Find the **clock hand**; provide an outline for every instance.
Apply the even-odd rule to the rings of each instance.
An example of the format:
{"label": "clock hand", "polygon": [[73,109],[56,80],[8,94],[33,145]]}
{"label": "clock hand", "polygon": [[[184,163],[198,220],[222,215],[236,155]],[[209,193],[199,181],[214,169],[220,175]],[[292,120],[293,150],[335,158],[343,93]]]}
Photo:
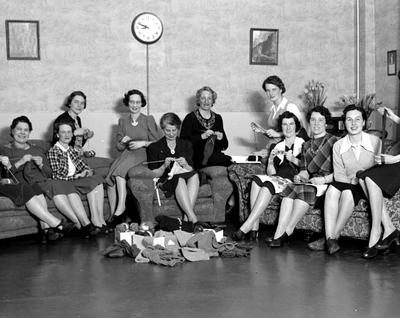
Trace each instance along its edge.
{"label": "clock hand", "polygon": [[141,28],[143,29],[148,29],[149,27],[148,26],[143,24],[139,22],[138,24],[143,27]]}

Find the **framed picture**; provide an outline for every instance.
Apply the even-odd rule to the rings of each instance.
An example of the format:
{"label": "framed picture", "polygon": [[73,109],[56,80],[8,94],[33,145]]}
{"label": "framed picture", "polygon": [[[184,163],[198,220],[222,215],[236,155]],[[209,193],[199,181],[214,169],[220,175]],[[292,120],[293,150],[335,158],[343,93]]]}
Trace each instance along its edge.
{"label": "framed picture", "polygon": [[387,75],[389,76],[396,75],[397,71],[397,50],[387,51]]}
{"label": "framed picture", "polygon": [[250,28],[250,64],[263,65],[278,65],[278,29],[272,29]]}
{"label": "framed picture", "polygon": [[6,34],[7,56],[7,60],[40,60],[39,26],[39,21],[21,20],[6,20]]}

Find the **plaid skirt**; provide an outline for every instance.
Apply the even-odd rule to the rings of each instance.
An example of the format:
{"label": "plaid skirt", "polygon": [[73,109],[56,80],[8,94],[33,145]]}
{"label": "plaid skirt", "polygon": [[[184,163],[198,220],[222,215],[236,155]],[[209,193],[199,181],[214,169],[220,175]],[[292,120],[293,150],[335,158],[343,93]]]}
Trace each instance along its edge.
{"label": "plaid skirt", "polygon": [[282,198],[289,198],[294,200],[297,199],[301,200],[305,202],[311,206],[314,206],[316,202],[317,197],[316,194],[317,193],[316,188],[310,185],[296,184],[288,184],[285,188],[280,194]]}

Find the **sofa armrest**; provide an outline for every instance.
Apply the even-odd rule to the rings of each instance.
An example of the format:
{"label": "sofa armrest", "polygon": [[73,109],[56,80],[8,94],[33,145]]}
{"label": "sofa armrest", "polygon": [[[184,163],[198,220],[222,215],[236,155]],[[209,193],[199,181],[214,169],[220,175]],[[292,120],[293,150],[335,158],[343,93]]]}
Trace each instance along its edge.
{"label": "sofa armrest", "polygon": [[200,172],[205,174],[209,184],[210,184],[213,199],[214,203],[214,214],[216,222],[225,222],[225,207],[228,199],[233,192],[233,188],[232,184],[228,178],[227,168],[223,166],[213,166],[211,167],[207,167],[200,169]]}
{"label": "sofa armrest", "polygon": [[234,184],[236,188],[238,196],[239,212],[239,216],[240,222],[244,222],[247,218],[250,212],[249,209],[249,197],[251,181],[251,175],[264,174],[265,172],[265,165],[258,163],[236,163],[228,167],[228,172],[229,178]]}
{"label": "sofa armrest", "polygon": [[154,187],[153,179],[155,176],[154,172],[144,165],[140,165],[132,168],[128,171],[129,180],[128,183],[130,190],[137,200],[139,204],[139,213],[141,221],[150,221],[154,220],[155,216],[153,213]]}

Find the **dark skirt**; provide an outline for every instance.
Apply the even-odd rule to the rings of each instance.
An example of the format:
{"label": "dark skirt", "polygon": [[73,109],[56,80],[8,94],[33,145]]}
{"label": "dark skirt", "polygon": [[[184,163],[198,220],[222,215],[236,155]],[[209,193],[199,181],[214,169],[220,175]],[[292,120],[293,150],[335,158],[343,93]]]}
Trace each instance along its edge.
{"label": "dark skirt", "polygon": [[184,178],[182,179],[186,180],[190,178],[194,175],[197,174],[197,171],[193,170],[192,171],[180,174],[174,175],[172,179],[168,181],[167,177],[164,176],[159,179],[158,183],[157,183],[159,188],[163,191],[166,197],[168,197],[172,196],[175,192],[175,190],[179,181],[179,178]]}
{"label": "dark skirt", "polygon": [[71,182],[70,181],[52,180],[50,179],[45,181],[39,182],[37,184],[48,198],[51,199],[56,195],[65,195],[77,192],[77,191]]}
{"label": "dark skirt", "polygon": [[331,186],[335,187],[338,190],[342,192],[346,190],[350,190],[352,194],[354,202],[354,203],[356,206],[361,199],[366,199],[366,198],[362,189],[360,185],[359,184],[355,185],[347,183],[339,182],[335,181],[331,183]]}
{"label": "dark skirt", "polygon": [[400,163],[394,163],[396,164],[391,164],[377,165],[357,174],[360,179],[364,179],[368,177],[376,183],[381,189],[385,197],[389,198],[393,197],[400,187]]}
{"label": "dark skirt", "polygon": [[69,181],[73,186],[75,190],[74,192],[76,192],[80,194],[85,195],[89,193],[100,184],[102,184],[104,180],[102,177],[95,175],[92,176],[76,179]]}
{"label": "dark skirt", "polygon": [[316,202],[317,196],[316,197],[317,192],[316,188],[310,185],[296,184],[288,184],[284,190],[279,195],[283,198],[289,198],[294,200],[298,199],[303,201],[307,203],[308,205],[313,206],[314,206]]}
{"label": "dark skirt", "polygon": [[22,183],[17,184],[12,184],[0,185],[0,195],[7,197],[13,201],[16,206],[21,206],[25,204],[34,196],[43,194],[43,193],[39,186],[35,184],[29,185]]}

